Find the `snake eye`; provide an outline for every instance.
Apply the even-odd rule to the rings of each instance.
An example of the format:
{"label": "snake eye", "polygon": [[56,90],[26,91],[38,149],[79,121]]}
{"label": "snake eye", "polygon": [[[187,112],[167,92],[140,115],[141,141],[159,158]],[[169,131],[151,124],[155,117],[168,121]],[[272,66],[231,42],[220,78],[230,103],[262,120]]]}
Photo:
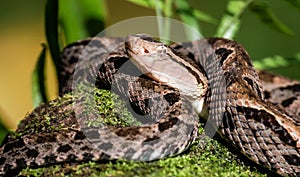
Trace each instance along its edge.
{"label": "snake eye", "polygon": [[167,47],[163,45],[159,45],[161,46],[158,46],[156,50],[157,50],[158,54],[159,53],[165,54],[167,51]]}

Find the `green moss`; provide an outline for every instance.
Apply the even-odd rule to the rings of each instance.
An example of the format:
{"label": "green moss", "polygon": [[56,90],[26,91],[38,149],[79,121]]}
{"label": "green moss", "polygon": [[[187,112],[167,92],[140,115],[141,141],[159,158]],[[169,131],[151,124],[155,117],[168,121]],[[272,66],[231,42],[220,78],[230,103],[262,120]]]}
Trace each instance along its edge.
{"label": "green moss", "polygon": [[[26,176],[83,176],[101,176],[105,177],[120,176],[141,176],[145,177],[168,176],[259,176],[267,176],[261,174],[254,170],[251,170],[250,167],[238,162],[236,156],[229,152],[227,148],[220,144],[215,140],[207,138],[205,146],[200,147],[197,142],[186,152],[177,156],[162,159],[150,162],[137,162],[121,160],[102,162],[68,163],[33,169],[28,168],[21,171],[19,175]],[[47,105],[42,106],[28,115],[19,128],[19,134],[34,133],[41,131],[52,131],[58,128],[70,127],[76,125],[77,120],[64,120],[74,114],[72,107],[75,99],[80,99],[84,100],[83,104],[85,107],[82,111],[82,119],[89,118],[85,121],[88,126],[99,126],[99,124],[118,125],[126,126],[130,124],[138,124],[128,112],[123,113],[125,109],[125,102],[118,100],[117,96],[113,95],[108,91],[81,86],[78,92],[74,95],[68,94],[51,102]],[[107,118],[112,119],[107,122]],[[86,93],[94,93],[92,94],[84,94]],[[63,111],[60,109],[63,107]],[[42,115],[42,117],[36,118]]]}
{"label": "green moss", "polygon": [[65,97],[58,98],[54,100],[49,102],[48,104],[44,104],[40,106],[34,110],[29,114],[27,114],[25,118],[21,121],[15,134],[16,137],[19,136],[26,134],[37,134],[43,132],[49,132],[61,129],[75,123],[75,121],[72,121],[66,125],[66,121],[65,118],[69,118],[72,117],[73,112],[71,108],[72,108],[72,102],[73,96],[69,94],[67,94],[63,96]]}
{"label": "green moss", "polygon": [[97,89],[93,87],[88,87],[85,85],[79,85],[77,94],[75,99],[80,99],[84,98],[83,103],[85,107],[83,114],[90,117],[91,112],[96,112],[97,114],[96,118],[92,119],[90,118],[86,120],[87,126],[95,126],[97,127],[102,125],[115,126],[121,126],[140,125],[140,123],[136,121],[133,117],[130,112],[127,111],[125,101],[119,99],[118,95],[114,94],[107,90]]}

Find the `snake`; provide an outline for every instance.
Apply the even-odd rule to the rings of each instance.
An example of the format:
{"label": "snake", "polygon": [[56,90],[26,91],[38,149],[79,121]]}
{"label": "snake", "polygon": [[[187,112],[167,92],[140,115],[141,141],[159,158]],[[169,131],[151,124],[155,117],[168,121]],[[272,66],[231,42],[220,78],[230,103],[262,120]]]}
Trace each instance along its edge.
{"label": "snake", "polygon": [[[23,168],[45,166],[58,163],[120,159],[143,161],[151,161],[179,154],[188,149],[198,137],[199,119],[207,121],[206,134],[210,136],[217,135],[250,161],[283,176],[300,176],[300,114],[299,109],[300,83],[283,77],[255,70],[248,54],[243,46],[232,40],[221,38],[209,38],[178,44],[167,45],[157,41],[145,34],[129,34],[127,38],[101,37],[82,40],[68,45],[62,52],[60,64],[59,90],[61,96],[71,93],[75,93],[80,82],[94,87],[115,91],[124,95],[130,102],[130,106],[140,113],[141,117],[148,119],[141,125],[114,125],[86,126],[85,121],[97,119],[97,111],[93,110],[87,114],[83,111],[85,104],[82,100],[88,99],[91,92],[87,91],[74,99],[69,99],[56,106],[60,98],[37,107],[21,121],[16,132],[18,136],[8,135],[0,148],[0,175],[9,176],[16,173]],[[54,121],[32,126],[34,122],[40,122],[38,115],[44,114],[54,115]]]}

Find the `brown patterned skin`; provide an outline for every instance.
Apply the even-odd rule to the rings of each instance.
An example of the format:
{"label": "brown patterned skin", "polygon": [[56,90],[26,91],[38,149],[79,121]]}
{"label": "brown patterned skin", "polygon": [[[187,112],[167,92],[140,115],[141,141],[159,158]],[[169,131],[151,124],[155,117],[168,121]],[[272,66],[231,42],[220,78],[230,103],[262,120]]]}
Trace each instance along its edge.
{"label": "brown patterned skin", "polygon": [[300,115],[299,111],[300,103],[299,96],[300,98],[300,82],[276,75],[262,71],[258,71],[259,76],[261,79],[264,86],[264,92],[265,98],[273,104],[276,105],[282,109],[280,110],[291,116],[299,125],[300,123]]}
{"label": "brown patterned skin", "polygon": [[[80,127],[78,123],[97,117],[93,112],[78,119],[75,118],[80,115],[80,109],[76,111],[72,105],[75,100],[68,99],[57,106],[58,99],[36,109],[19,125],[17,132],[24,133],[16,138],[9,136],[0,150],[0,175],[9,174],[27,166],[35,167],[65,162],[123,158],[141,160],[151,160],[177,154],[189,147],[196,137],[198,122],[198,117],[185,101],[178,98],[178,90],[159,83],[155,81],[144,80],[147,76],[138,77],[129,71],[138,69],[132,65],[127,66],[128,73],[115,77],[115,73],[119,72],[122,65],[128,61],[128,57],[124,49],[124,39],[116,38],[97,38],[92,40],[92,44],[88,46],[89,40],[85,40],[72,44],[65,49],[63,54],[60,90],[62,94],[73,90],[75,85],[80,81],[103,88],[110,89],[112,84],[127,95],[138,110],[153,117],[152,124],[139,127],[135,126],[129,127],[105,127],[100,129],[91,127]],[[196,63],[202,65],[209,80],[210,91],[205,98],[210,112],[222,113],[221,116],[211,117],[216,126],[220,126],[218,133],[225,140],[251,160],[273,170],[282,175],[296,176],[300,174],[299,163],[299,147],[296,139],[298,134],[292,136],[292,131],[299,132],[299,123],[289,116],[300,113],[296,108],[298,98],[288,98],[292,93],[288,94],[281,103],[283,108],[276,107],[277,102],[269,103],[265,99],[276,98],[272,94],[284,93],[284,84],[278,87],[274,83],[269,90],[263,90],[255,70],[247,53],[242,46],[233,41],[219,38],[207,39],[213,50],[205,50],[198,53],[190,47],[198,46],[190,42],[186,47],[193,51],[194,55],[177,45],[172,46],[177,55],[184,55],[194,59]],[[40,119],[35,116],[45,113],[58,117],[56,121],[49,123],[53,127],[60,127],[54,130],[49,128],[48,123],[40,124],[35,127],[27,126]],[[121,138],[129,142],[127,149],[122,147],[119,142],[112,141],[112,137],[116,139]],[[291,80],[284,83],[290,85],[289,90],[299,93],[297,83],[291,84]],[[155,111],[162,107],[168,110],[165,114],[156,115]],[[154,106],[152,110],[146,105],[145,99],[152,99]],[[217,96],[223,94],[227,95],[224,102],[216,102]],[[282,110],[288,110],[287,106],[293,105],[287,117]],[[86,47],[91,55],[85,56],[82,52]],[[79,57],[83,57],[82,63],[76,67]],[[207,60],[208,56],[215,54],[214,60]],[[221,84],[216,81],[225,79],[226,85]],[[213,66],[221,66],[221,70],[215,71]],[[113,79],[118,83],[129,83],[127,84],[114,84]],[[284,123],[278,121],[282,119],[288,120]],[[269,83],[267,79],[262,83]],[[92,135],[89,139],[85,135]],[[168,102],[162,102],[165,98]],[[150,144],[143,144],[150,141]],[[160,98],[158,102],[155,98]],[[273,96],[269,97],[268,93]]]}

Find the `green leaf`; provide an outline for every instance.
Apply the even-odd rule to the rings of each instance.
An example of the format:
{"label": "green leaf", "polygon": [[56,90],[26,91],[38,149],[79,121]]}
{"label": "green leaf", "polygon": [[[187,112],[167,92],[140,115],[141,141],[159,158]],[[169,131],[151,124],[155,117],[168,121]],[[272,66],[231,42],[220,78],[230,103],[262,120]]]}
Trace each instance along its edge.
{"label": "green leaf", "polygon": [[[161,39],[161,42],[166,43],[168,42],[163,39],[167,39],[169,38],[170,30],[169,32],[170,27],[170,23],[167,21],[165,21],[161,18],[157,18],[158,29],[159,35]],[[156,16],[159,17],[163,17],[163,14],[162,13],[164,9],[163,6],[165,4],[161,3],[157,3],[155,4],[155,8]],[[157,0],[154,2],[158,2]],[[161,2],[160,0],[158,1]]]}
{"label": "green leaf", "polygon": [[172,0],[165,0],[164,3],[165,1],[164,5],[164,9],[163,9],[165,17],[172,17],[173,13],[172,12]]}
{"label": "green leaf", "polygon": [[256,61],[254,61],[254,64],[257,69],[262,69],[262,70],[275,68],[284,67],[288,66],[288,62],[284,57],[277,55],[276,56],[270,57],[266,57],[260,60]]}
{"label": "green leaf", "polygon": [[78,1],[80,9],[82,16],[83,21],[82,22],[84,25],[86,29],[88,36],[88,37],[97,35],[100,32],[104,29],[105,19],[107,17],[107,13],[105,1],[103,0],[91,0],[87,1]]}
{"label": "green leaf", "polygon": [[1,144],[5,138],[9,131],[3,126],[1,122],[0,123],[0,146]]}
{"label": "green leaf", "polygon": [[66,44],[68,44],[80,39],[86,38],[88,35],[86,30],[82,22],[83,21],[82,17],[78,4],[79,1],[69,0],[61,0],[63,1],[59,1],[59,8],[60,8],[59,12],[59,16],[60,24],[65,36]]}
{"label": "green leaf", "polygon": [[[55,16],[58,13],[59,17],[60,26],[62,30],[63,34],[60,39],[61,43],[69,44],[78,40],[89,37],[94,36],[100,32],[104,29],[104,19],[106,18],[107,14],[104,0],[92,0],[84,1],[64,0],[60,0],[58,6],[59,4],[59,12],[55,8],[56,11]],[[56,36],[56,44],[58,44],[58,36]],[[56,22],[52,22],[56,24],[58,20],[56,17]],[[57,31],[57,25],[54,27]],[[62,83],[59,83],[60,88]],[[62,38],[64,35],[64,39]],[[51,44],[50,47],[51,50]],[[57,70],[57,64],[56,68]]]}
{"label": "green leaf", "polygon": [[233,0],[228,2],[226,12],[223,16],[220,23],[219,27],[217,29],[216,36],[221,37],[232,39],[236,34],[240,26],[240,19],[242,15],[245,11],[246,9],[253,0],[241,1],[237,1]]}
{"label": "green leaf", "polygon": [[269,5],[267,1],[263,1],[257,0],[259,1],[254,1],[250,6],[250,10],[258,16],[261,21],[265,24],[278,31],[282,33],[290,36],[294,35],[293,31],[279,20],[275,15],[269,6]]}
{"label": "green leaf", "polygon": [[217,24],[218,23],[218,19],[217,19],[206,13],[196,9],[193,9],[191,13],[192,13],[193,16],[199,20],[213,24]]}
{"label": "green leaf", "polygon": [[3,120],[3,118],[0,114],[0,145],[1,145],[4,139],[8,133],[10,131],[2,124],[1,120]]}
{"label": "green leaf", "polygon": [[287,77],[300,80],[299,72],[300,62],[300,53],[299,53],[292,57],[285,57],[278,55],[273,56],[264,58],[259,60],[256,60],[252,63],[254,63],[255,68],[262,70],[266,70],[283,75],[287,76]]}
{"label": "green leaf", "polygon": [[[127,1],[135,4],[141,6],[148,8],[152,8],[154,9],[156,5],[157,1],[153,0],[127,0]],[[157,2],[160,3],[161,7],[160,5],[161,8],[163,3],[160,1]]]}
{"label": "green leaf", "polygon": [[51,56],[56,69],[57,76],[58,76],[58,72],[57,67],[58,69],[58,63],[60,56],[60,48],[58,38],[58,0],[48,0],[46,4],[45,15],[45,31],[48,44]]}
{"label": "green leaf", "polygon": [[[182,22],[191,26],[197,31],[200,33],[200,26],[199,28],[197,17],[191,12],[194,12],[194,10],[191,10],[191,6],[185,1],[179,0],[175,0],[174,2],[177,9],[176,12],[179,16],[181,18]],[[189,34],[186,35],[191,39],[193,39],[193,36],[188,36]]]}
{"label": "green leaf", "polygon": [[[183,22],[189,22],[188,24],[192,24],[195,22],[191,23],[189,21],[194,21],[194,19],[195,19],[215,24],[218,23],[218,20],[210,15],[197,9],[195,9],[189,5],[188,1],[180,0],[173,0],[169,2],[165,1],[167,3],[164,3],[160,0],[159,1],[151,0],[127,0],[127,1],[135,4],[138,5],[149,8],[153,8],[153,9],[158,6],[158,4],[156,3],[159,3],[159,8],[160,7],[164,9],[168,9],[166,8],[165,8],[165,4],[169,4],[173,1],[177,9],[176,12],[180,17],[182,19],[186,19],[188,20],[183,20]],[[171,17],[170,16],[167,10],[166,10],[167,12],[164,11],[164,12],[167,17]]]}
{"label": "green leaf", "polygon": [[[162,16],[168,17],[172,17],[172,0],[131,0],[127,0],[127,1],[140,6],[148,8],[155,9],[156,15],[158,17],[164,17]],[[161,42],[169,43],[168,42],[163,39],[168,39],[170,34],[170,21],[166,20],[164,20],[161,18],[157,18],[158,28],[159,35],[161,39]]]}
{"label": "green leaf", "polygon": [[299,9],[300,9],[300,1],[298,0],[283,0],[285,1],[292,5],[293,6]]}
{"label": "green leaf", "polygon": [[104,27],[104,20],[106,16],[105,4],[104,0],[97,0],[81,1],[66,0],[59,1],[59,8],[60,6],[59,15],[60,23],[65,36],[66,42],[68,44],[81,39],[93,36],[102,31]]}
{"label": "green leaf", "polygon": [[46,90],[45,83],[45,72],[44,74],[45,67],[46,51],[46,47],[44,43],[42,46],[43,47],[37,62],[35,66],[35,68],[32,74],[32,94],[33,106],[36,107],[43,103],[47,102]]}
{"label": "green leaf", "polygon": [[[218,20],[210,15],[197,9],[192,8],[186,1],[179,0],[175,0],[174,3],[177,9],[176,8],[176,12],[180,17],[183,21],[183,22],[187,22],[189,25],[194,23],[198,20],[214,24],[218,24]],[[189,22],[191,21],[192,23]]]}

